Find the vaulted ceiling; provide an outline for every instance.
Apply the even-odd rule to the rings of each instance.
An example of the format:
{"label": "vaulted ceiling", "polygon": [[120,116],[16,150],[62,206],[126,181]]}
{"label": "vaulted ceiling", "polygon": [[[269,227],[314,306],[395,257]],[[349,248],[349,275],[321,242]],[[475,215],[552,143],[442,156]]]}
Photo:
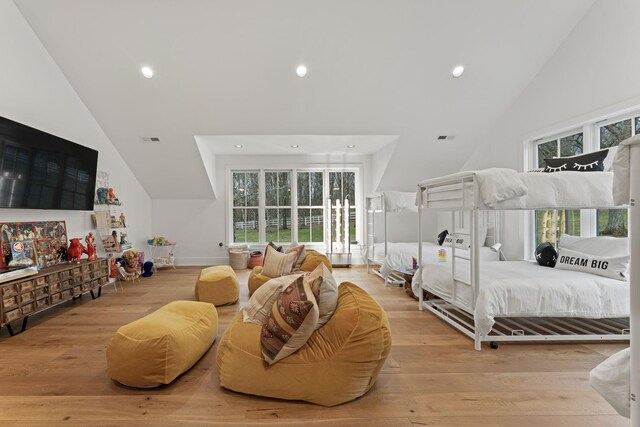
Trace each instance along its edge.
{"label": "vaulted ceiling", "polygon": [[[510,106],[591,6],[594,0],[326,0],[322,1],[300,0],[14,0],[20,11],[152,198],[210,198],[213,193],[195,138],[227,144],[238,134],[259,145],[251,135],[378,136],[362,139],[361,152],[372,152],[365,142],[379,143],[386,134],[399,142],[379,185],[388,189],[410,188],[420,179],[457,170],[478,144],[478,140]],[[464,63],[467,72],[459,79],[451,78],[451,68]],[[139,71],[145,63],[153,68],[156,76],[146,80]],[[299,63],[309,67],[306,78],[297,78],[294,70]],[[273,137],[264,143],[280,142],[285,152],[292,139]],[[442,134],[455,136],[450,142],[436,143],[436,137]],[[148,144],[141,139],[150,136],[160,137],[160,143]]]}

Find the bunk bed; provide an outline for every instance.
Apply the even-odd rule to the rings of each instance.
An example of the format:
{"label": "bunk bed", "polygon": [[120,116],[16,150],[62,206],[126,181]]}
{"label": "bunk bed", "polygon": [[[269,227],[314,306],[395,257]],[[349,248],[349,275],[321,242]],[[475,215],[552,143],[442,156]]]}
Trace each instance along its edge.
{"label": "bunk bed", "polygon": [[[543,267],[528,261],[480,262],[479,219],[483,211],[504,210],[628,208],[614,205],[612,194],[613,173],[605,172],[518,173],[509,169],[489,169],[480,171],[464,172],[419,182],[417,196],[420,218],[425,210],[469,212],[471,228],[470,260],[459,260],[454,246],[451,261],[445,264],[422,264],[413,281],[413,290],[419,297],[419,309],[430,311],[474,340],[475,350],[481,350],[481,342],[491,342],[493,348],[501,341],[606,340],[629,340],[629,283],[585,273],[561,271]],[[419,219],[419,259],[422,260],[422,227]],[[428,300],[423,300],[420,287],[437,296]],[[451,233],[456,237],[455,225]]]}
{"label": "bunk bed", "polygon": [[[402,266],[411,266],[413,258],[418,258],[417,241],[405,242],[397,242],[389,241],[387,232],[388,226],[389,213],[408,212],[419,212],[415,202],[416,198],[415,192],[407,192],[390,191],[366,197],[367,224],[366,257],[367,271],[383,278],[387,284],[393,283],[404,284],[405,278],[393,271]],[[484,227],[483,240],[480,250],[482,260],[499,260],[498,250],[489,246],[484,246],[484,241],[492,244],[498,239],[493,235],[497,228],[492,225],[498,223],[497,215],[484,215],[481,221]],[[422,247],[423,261],[427,263],[436,263],[438,259],[438,253],[440,249],[447,248],[436,243],[425,241],[421,243]],[[459,249],[456,257],[469,259],[470,254],[469,250]],[[383,242],[376,242],[376,233],[381,230]],[[463,225],[463,220],[460,216],[456,221]]]}

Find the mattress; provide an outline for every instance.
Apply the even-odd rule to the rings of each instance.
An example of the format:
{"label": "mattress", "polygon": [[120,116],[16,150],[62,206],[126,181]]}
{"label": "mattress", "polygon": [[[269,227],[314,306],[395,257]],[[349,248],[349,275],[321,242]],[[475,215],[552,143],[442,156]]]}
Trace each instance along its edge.
{"label": "mattress", "polygon": [[[437,179],[454,179],[472,175],[483,176],[484,184],[478,188],[478,207],[482,209],[531,209],[560,207],[570,209],[605,207],[614,207],[612,191],[613,172],[582,172],[568,171],[553,173],[514,173],[508,181],[503,176],[492,173],[492,169],[483,171],[460,173]],[[472,182],[462,184],[438,185],[437,192],[429,193],[427,208],[451,208],[455,207],[472,208],[474,199]],[[425,180],[419,185],[429,185],[432,190],[431,180]],[[518,196],[520,188],[525,188],[525,194]]]}
{"label": "mattress", "polygon": [[416,294],[421,286],[425,289],[441,297],[474,314],[476,329],[482,335],[488,335],[492,328],[496,317],[571,317],[594,318],[620,318],[629,316],[629,283],[587,273],[543,267],[534,262],[524,261],[482,262],[480,268],[480,287],[475,309],[472,309],[472,288],[458,280],[470,282],[469,260],[459,259],[456,263],[456,280],[457,286],[455,298],[450,262],[431,264],[425,264],[420,277],[414,276],[413,287]]}
{"label": "mattress", "polygon": [[[384,243],[378,243],[374,244],[373,257],[373,261],[381,266],[380,271],[381,275],[386,278],[396,268],[402,266],[411,266],[413,261],[413,257],[418,258],[418,242],[387,242],[387,256],[384,255]],[[423,264],[438,263],[438,250],[445,249],[448,258],[452,253],[451,247],[444,247],[435,243],[427,242],[423,242]],[[480,247],[481,259],[487,261],[498,261],[498,254],[487,247]],[[456,257],[469,259],[469,251],[456,248]]]}

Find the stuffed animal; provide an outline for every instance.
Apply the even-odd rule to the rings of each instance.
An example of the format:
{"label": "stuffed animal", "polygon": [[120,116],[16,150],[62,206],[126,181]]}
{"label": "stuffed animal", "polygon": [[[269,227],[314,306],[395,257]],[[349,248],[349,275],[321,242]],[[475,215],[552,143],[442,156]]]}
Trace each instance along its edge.
{"label": "stuffed animal", "polygon": [[130,250],[123,253],[123,257],[125,262],[124,268],[127,273],[139,272],[139,259],[140,257],[137,251],[133,250]]}
{"label": "stuffed animal", "polygon": [[142,276],[145,277],[149,277],[153,275],[153,262],[149,261],[148,261],[143,264],[143,269]]}
{"label": "stuffed animal", "polygon": [[83,253],[87,253],[87,249],[81,244],[79,238],[70,238],[70,244],[67,250],[67,257],[68,261],[76,261],[79,265],[80,259]]}
{"label": "stuffed animal", "polygon": [[100,204],[106,204],[107,202],[108,193],[108,189],[103,187],[96,189],[97,203]]}

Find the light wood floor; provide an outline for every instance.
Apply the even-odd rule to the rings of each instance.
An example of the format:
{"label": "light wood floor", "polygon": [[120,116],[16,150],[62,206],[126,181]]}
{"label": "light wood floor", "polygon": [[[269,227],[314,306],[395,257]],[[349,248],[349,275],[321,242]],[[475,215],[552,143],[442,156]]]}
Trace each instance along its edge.
{"label": "light wood floor", "polygon": [[[199,268],[179,268],[175,270],[163,270],[138,284],[127,283],[123,292],[114,292],[110,285],[95,302],[86,296],[30,319],[30,328],[24,333],[10,338],[4,328],[0,334],[0,426],[53,425],[187,425],[196,424],[241,425],[271,423],[282,425],[405,426],[506,426],[529,427],[576,426],[593,427],[628,426],[628,420],[616,415],[612,408],[588,386],[588,371],[624,344],[556,344],[552,345],[502,344],[498,350],[473,351],[472,342],[430,314],[418,311],[416,303],[398,287],[384,287],[381,279],[367,274],[364,268],[336,269],[335,274],[339,282],[349,280],[365,288],[379,301],[388,314],[392,328],[393,348],[377,383],[367,395],[353,402],[330,408],[305,403],[253,397],[227,391],[219,388],[214,369],[217,342],[192,369],[169,386],[152,390],[130,389],[111,383],[106,371],[105,350],[109,338],[118,327],[151,312],[170,301],[178,299],[193,299],[193,287]],[[218,339],[242,304],[247,301],[246,280],[249,272],[240,272],[242,288],[239,305],[218,308],[220,321]]]}

